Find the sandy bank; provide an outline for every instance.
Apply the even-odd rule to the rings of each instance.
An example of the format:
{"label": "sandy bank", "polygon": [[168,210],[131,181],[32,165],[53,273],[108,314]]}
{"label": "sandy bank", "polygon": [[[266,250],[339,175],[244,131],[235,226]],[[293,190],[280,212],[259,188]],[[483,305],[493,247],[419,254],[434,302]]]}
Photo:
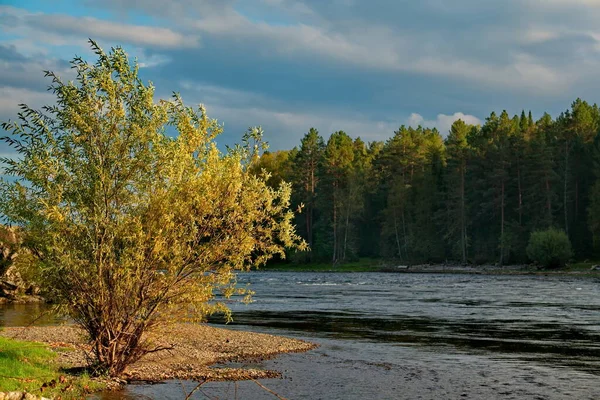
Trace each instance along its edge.
{"label": "sandy bank", "polygon": [[[255,379],[280,376],[277,371],[231,368],[210,368],[213,364],[231,361],[238,361],[269,358],[281,353],[302,352],[310,350],[318,346],[312,343],[278,336],[217,328],[201,324],[179,324],[161,329],[149,336],[154,344],[171,348],[147,355],[138,362],[127,369],[121,378],[127,381],[147,381],[156,382],[169,379],[218,380],[234,380]],[[41,342],[48,344],[59,356],[59,362],[69,369],[88,366],[89,347],[86,343],[84,334],[79,328],[71,326],[50,326],[46,327],[5,328],[0,335],[21,340]]]}

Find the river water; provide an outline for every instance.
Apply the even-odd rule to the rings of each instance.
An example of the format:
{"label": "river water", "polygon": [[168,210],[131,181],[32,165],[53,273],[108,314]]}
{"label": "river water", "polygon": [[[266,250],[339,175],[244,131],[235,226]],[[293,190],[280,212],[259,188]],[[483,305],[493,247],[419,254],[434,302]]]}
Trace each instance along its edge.
{"label": "river water", "polygon": [[[283,397],[293,399],[599,399],[600,392],[600,278],[567,276],[507,276],[436,274],[334,273],[290,273],[254,272],[240,275],[240,284],[251,283],[255,301],[249,305],[233,304],[234,322],[227,327],[296,337],[319,343],[321,347],[308,353],[283,355],[272,360],[251,363],[247,366],[279,370],[284,378],[261,380],[262,384]],[[223,382],[205,384],[194,398],[245,399],[271,399],[276,398],[253,382]],[[193,382],[174,381],[156,385],[131,385],[117,397],[132,399],[182,399],[184,391],[193,389]]]}

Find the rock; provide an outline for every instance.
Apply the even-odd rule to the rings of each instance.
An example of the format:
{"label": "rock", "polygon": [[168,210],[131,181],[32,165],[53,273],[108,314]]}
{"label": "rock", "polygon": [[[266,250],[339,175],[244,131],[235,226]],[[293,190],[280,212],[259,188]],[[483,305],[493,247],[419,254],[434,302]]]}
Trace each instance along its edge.
{"label": "rock", "polygon": [[10,227],[0,226],[0,275],[5,275],[8,270],[12,265],[14,260],[17,256],[18,250],[20,246],[19,240],[16,234],[15,229]]}
{"label": "rock", "polygon": [[19,392],[16,391],[12,392],[0,392],[0,400],[52,400],[44,397],[39,397],[29,393],[25,392]]}
{"label": "rock", "polygon": [[6,280],[0,280],[0,294],[7,296],[13,295],[17,293],[16,292],[20,288],[15,284]]}
{"label": "rock", "polygon": [[44,397],[39,397],[29,393],[25,392],[22,392],[15,391],[11,392],[0,392],[0,400],[52,400]]}
{"label": "rock", "polygon": [[25,394],[22,392],[7,392],[9,393],[5,393],[5,400],[23,400]]}
{"label": "rock", "polygon": [[0,303],[17,303],[21,304],[35,302],[39,302],[39,295],[40,289],[36,286],[29,283],[24,280],[14,262],[21,252],[21,240],[19,237],[17,228],[8,227],[0,225]]}
{"label": "rock", "polygon": [[29,285],[23,279],[20,274],[15,265],[11,265],[6,271],[4,275],[3,281],[11,284],[24,291]]}
{"label": "rock", "polygon": [[28,295],[33,296],[37,296],[40,292],[40,288],[34,285],[30,285],[29,287],[25,289],[25,294]]}

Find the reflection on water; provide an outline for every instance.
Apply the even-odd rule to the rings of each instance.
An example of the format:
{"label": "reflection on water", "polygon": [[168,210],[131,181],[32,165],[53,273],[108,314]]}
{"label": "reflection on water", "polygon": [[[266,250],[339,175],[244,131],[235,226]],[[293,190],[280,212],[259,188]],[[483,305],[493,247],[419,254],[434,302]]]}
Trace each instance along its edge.
{"label": "reflection on water", "polygon": [[[331,274],[258,272],[241,275],[242,283],[250,282],[257,293],[253,304],[232,304],[235,322],[228,327],[294,336],[321,343],[320,349],[303,354],[284,355],[273,360],[260,362],[259,367],[281,370],[285,379],[263,380],[263,384],[289,399],[347,399],[370,398],[397,399],[495,398],[532,399],[600,399],[597,383],[600,372],[600,281],[596,278],[561,277],[406,274]],[[207,384],[194,398],[245,399],[274,398],[252,382]],[[160,385],[132,385],[124,392],[116,394],[116,398],[182,399],[183,389],[194,387],[190,382],[168,382]],[[4,309],[0,317],[14,322],[18,317]],[[210,322],[218,324],[223,320],[216,318]]]}
{"label": "reflection on water", "polygon": [[49,325],[55,325],[63,320],[57,317],[52,311],[52,306],[43,303],[38,304],[10,304],[0,305],[0,326],[9,327],[14,327],[34,325],[40,326]]}

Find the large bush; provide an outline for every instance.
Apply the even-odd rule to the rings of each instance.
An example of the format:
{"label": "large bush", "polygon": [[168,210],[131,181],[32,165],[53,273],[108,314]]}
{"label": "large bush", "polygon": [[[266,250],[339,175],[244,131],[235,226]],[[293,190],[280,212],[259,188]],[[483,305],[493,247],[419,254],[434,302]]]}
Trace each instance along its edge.
{"label": "large bush", "polygon": [[[22,228],[24,246],[32,256],[43,290],[56,302],[88,333],[99,367],[115,376],[145,354],[159,349],[145,339],[144,333],[159,325],[178,319],[197,320],[214,311],[229,312],[221,298],[248,292],[236,285],[236,272],[264,263],[274,255],[284,256],[285,247],[304,248],[303,242],[295,233],[289,208],[290,186],[282,183],[278,189],[269,188],[263,176],[254,176],[248,168],[256,154],[251,142],[260,139],[260,129],[251,130],[243,143],[223,155],[213,141],[222,128],[206,116],[204,109],[187,108],[178,96],[169,101],[154,101],[154,87],[143,83],[122,49],[117,48],[106,54],[92,42],[98,61],[92,65],[77,57],[72,63],[78,78],[66,84],[49,72],[57,104],[38,111],[23,105],[17,122],[4,123],[2,127],[13,134],[3,139],[18,153],[19,158],[2,160],[11,179],[0,182],[0,211],[8,221]],[[176,138],[166,134],[177,130]]]}
{"label": "large bush", "polygon": [[571,244],[568,237],[564,231],[552,228],[546,230],[533,232],[530,237],[526,251],[529,258],[544,267],[549,268],[563,267],[572,255],[572,251]]}

